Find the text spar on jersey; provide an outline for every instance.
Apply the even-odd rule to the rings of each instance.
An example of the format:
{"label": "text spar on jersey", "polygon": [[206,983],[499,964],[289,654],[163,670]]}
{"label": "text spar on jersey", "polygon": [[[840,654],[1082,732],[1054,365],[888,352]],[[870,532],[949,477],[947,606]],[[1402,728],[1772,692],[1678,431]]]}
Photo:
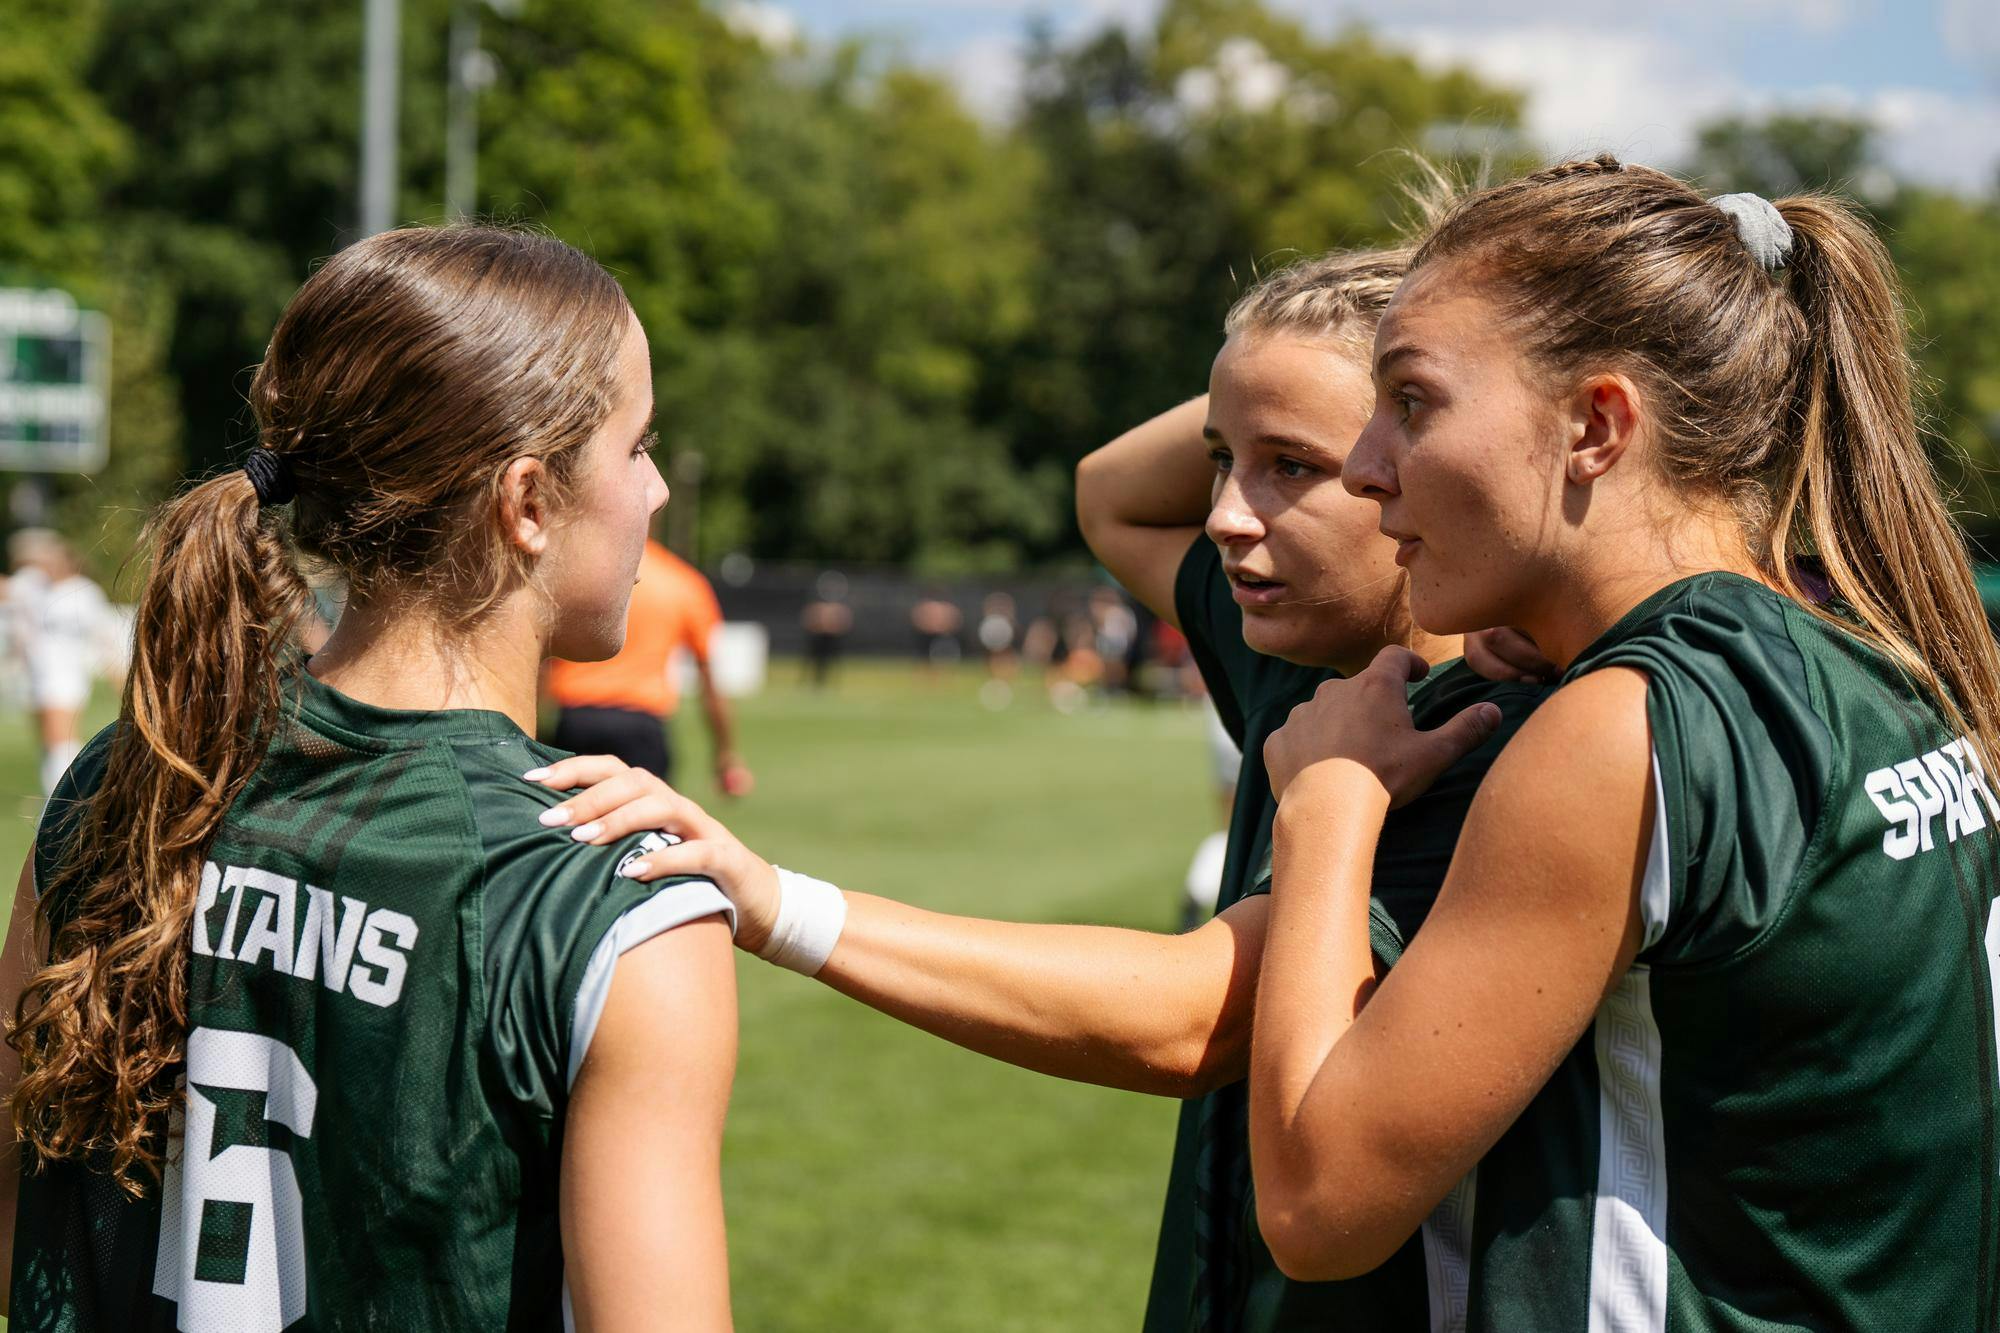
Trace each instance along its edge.
{"label": "text spar on jersey", "polygon": [[2000,807],[1974,745],[1964,737],[1929,752],[1868,773],[1863,788],[1889,826],[1883,837],[1883,851],[1893,859],[1904,860],[1940,845],[2000,823]]}
{"label": "text spar on jersey", "polygon": [[[266,965],[300,979],[320,981],[326,988],[383,1008],[393,1005],[401,996],[407,969],[407,956],[418,938],[418,923],[402,912],[378,907],[314,886],[267,870],[208,862],[204,867],[192,930],[193,952],[248,966]],[[212,922],[217,911],[223,913],[219,931]]]}

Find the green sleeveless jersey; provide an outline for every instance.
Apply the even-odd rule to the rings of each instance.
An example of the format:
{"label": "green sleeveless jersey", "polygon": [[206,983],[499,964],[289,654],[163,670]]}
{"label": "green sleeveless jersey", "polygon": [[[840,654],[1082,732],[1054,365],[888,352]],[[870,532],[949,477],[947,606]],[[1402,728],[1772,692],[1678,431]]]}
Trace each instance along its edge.
{"label": "green sleeveless jersey", "polygon": [[[693,879],[644,886],[615,872],[643,840],[597,849],[536,821],[559,798],[519,776],[557,757],[497,712],[400,712],[362,705],[299,673],[284,723],[209,847],[191,932],[184,1093],[161,1182],[134,1201],[82,1162],[26,1163],[16,1224],[11,1330],[215,1331],[557,1329],[567,1309],[557,1217],[557,1173],[568,1090],[602,1009],[618,953],[670,927],[731,909],[712,884]],[[38,883],[47,883],[111,749],[107,730],[80,757],[45,814],[36,849]],[[662,1022],[707,1023],[697,1014],[662,1015]]]}
{"label": "green sleeveless jersey", "polygon": [[1476,1169],[1471,1327],[1491,1333],[1622,1333],[1854,1329],[1968,1333],[1996,1328],[1996,1280],[1995,965],[2000,956],[2000,802],[1976,755],[1881,655],[1759,583],[1713,572],[1675,583],[1636,608],[1573,663],[1567,678],[1617,665],[1647,674],[1657,821],[1641,895],[1644,947],[1574,1052]]}
{"label": "green sleeveless jersey", "polygon": [[[1455,1194],[1385,1266],[1354,1281],[1298,1283],[1281,1274],[1258,1233],[1249,1164],[1246,1084],[1238,1083],[1182,1104],[1145,1322],[1147,1333],[1203,1331],[1390,1333],[1463,1328],[1469,1276],[1465,1199]],[[1263,742],[1334,671],[1284,662],[1248,649],[1215,545],[1203,537],[1190,548],[1177,577],[1176,604],[1182,627],[1224,725],[1243,751],[1230,828],[1218,910],[1268,888],[1274,800],[1262,760]],[[1391,813],[1378,844],[1371,907],[1371,934],[1377,956],[1392,964],[1437,897],[1474,791],[1499,752],[1547,690],[1487,681],[1457,662],[1435,668],[1410,691],[1418,726],[1433,728],[1473,703],[1488,699],[1502,708],[1503,722],[1494,737],[1446,771],[1424,796]]]}

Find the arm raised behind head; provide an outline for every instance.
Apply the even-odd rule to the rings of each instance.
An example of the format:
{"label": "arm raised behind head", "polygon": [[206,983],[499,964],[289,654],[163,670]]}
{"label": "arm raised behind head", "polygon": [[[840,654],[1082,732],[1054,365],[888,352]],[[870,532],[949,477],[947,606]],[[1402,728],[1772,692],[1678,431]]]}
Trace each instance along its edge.
{"label": "arm raised behind head", "polygon": [[1086,456],[1075,471],[1078,524],[1092,552],[1132,595],[1166,621],[1180,627],[1175,600],[1175,578],[1191,544],[1199,537],[1210,508],[1215,469],[1202,434],[1207,418],[1208,398],[1204,395],[1170,409],[1132,429]]}

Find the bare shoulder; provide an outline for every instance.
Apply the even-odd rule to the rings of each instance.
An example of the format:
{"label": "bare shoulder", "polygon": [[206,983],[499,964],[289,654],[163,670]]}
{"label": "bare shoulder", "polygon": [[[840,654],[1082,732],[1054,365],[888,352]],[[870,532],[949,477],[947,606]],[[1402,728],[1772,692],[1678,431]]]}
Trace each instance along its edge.
{"label": "bare shoulder", "polygon": [[695,1068],[722,1075],[725,1088],[736,1047],[736,976],[731,935],[727,919],[718,913],[662,932],[619,957],[606,1006],[578,1075],[577,1089],[601,1088],[606,1080],[645,1082],[685,1080]]}
{"label": "bare shoulder", "polygon": [[1511,889],[1565,894],[1585,892],[1593,885],[1624,891],[1636,854],[1643,851],[1651,831],[1651,741],[1646,705],[1648,678],[1634,669],[1614,667],[1592,672],[1562,687],[1535,711],[1498,757],[1481,787],[1468,816],[1462,848],[1478,881],[1488,883],[1507,882]]}
{"label": "bare shoulder", "polygon": [[1644,672],[1620,665],[1591,672],[1555,691],[1527,720],[1493,766],[1496,777],[1514,770],[1542,771],[1551,776],[1568,773],[1582,780],[1606,768],[1649,767],[1650,735],[1646,709],[1648,681]]}

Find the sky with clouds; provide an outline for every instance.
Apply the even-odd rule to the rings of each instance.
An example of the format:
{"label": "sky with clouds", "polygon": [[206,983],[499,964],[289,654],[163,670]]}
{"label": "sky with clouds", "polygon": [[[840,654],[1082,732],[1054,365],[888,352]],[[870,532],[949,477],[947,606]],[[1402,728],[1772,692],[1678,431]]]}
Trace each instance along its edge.
{"label": "sky with clouds", "polygon": [[[2000,0],[1682,0],[1640,7],[1570,0],[1269,0],[1327,31],[1358,20],[1427,61],[1463,64],[1494,80],[1529,92],[1529,131],[1552,156],[1608,148],[1629,159],[1671,166],[1687,148],[1694,125],[1721,112],[1831,107],[1866,115],[1881,127],[1889,165],[1927,183],[1983,192],[2000,180]],[[969,101],[987,114],[1003,114],[1017,85],[1021,39],[1031,18],[1043,17],[1060,33],[1077,34],[1108,22],[1145,23],[1159,0],[750,0],[766,24],[820,38],[863,32],[891,39],[916,58],[948,70]]]}

